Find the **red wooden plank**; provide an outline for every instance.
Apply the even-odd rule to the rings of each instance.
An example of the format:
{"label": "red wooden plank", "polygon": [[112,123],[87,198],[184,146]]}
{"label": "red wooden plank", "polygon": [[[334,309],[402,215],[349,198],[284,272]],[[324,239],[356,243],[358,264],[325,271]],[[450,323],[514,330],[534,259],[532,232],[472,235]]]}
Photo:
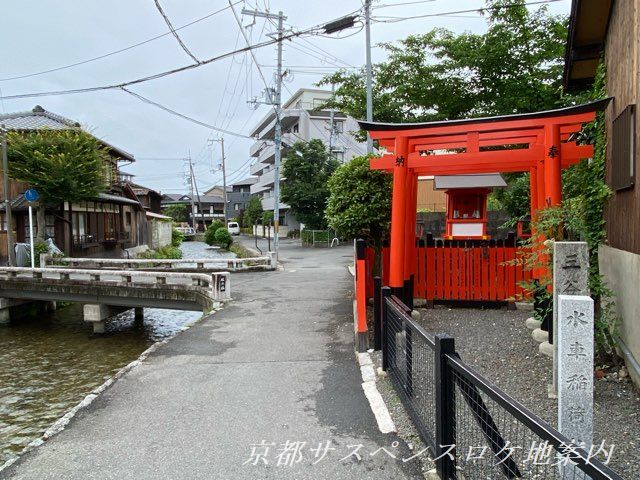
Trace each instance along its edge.
{"label": "red wooden plank", "polygon": [[506,250],[506,259],[510,264],[507,268],[507,295],[509,299],[515,299],[515,267],[514,262],[516,258],[515,255],[516,250],[515,247],[508,247]]}
{"label": "red wooden plank", "polygon": [[[457,250],[454,246],[446,249],[445,258],[446,265],[450,266],[449,267],[449,273],[448,278],[446,278],[448,288],[447,299],[453,300],[457,300],[458,290],[458,261]],[[449,259],[447,262],[447,255]]]}
{"label": "red wooden plank", "polygon": [[461,299],[468,300],[469,298],[469,256],[466,248],[460,248],[461,267],[463,268],[463,275],[461,275]]}
{"label": "red wooden plank", "polygon": [[442,280],[444,280],[444,298],[451,301],[451,274],[452,276],[451,267],[451,249],[444,246],[444,269],[443,273]]}
{"label": "red wooden plank", "polygon": [[489,276],[488,280],[489,284],[489,298],[486,300],[496,300],[497,298],[496,277],[497,279],[496,270],[496,263],[497,253],[495,247],[491,247],[488,249],[489,253]]}
{"label": "red wooden plank", "polygon": [[426,290],[427,270],[426,251],[426,247],[419,247],[417,250],[418,265],[417,270],[417,274],[419,281],[415,283],[417,287],[416,296],[418,298],[426,298]]}
{"label": "red wooden plank", "polygon": [[496,247],[496,260],[497,280],[496,284],[497,288],[497,300],[503,300],[506,298],[505,293],[505,275],[504,256],[504,247]]}
{"label": "red wooden plank", "polygon": [[436,272],[437,276],[436,283],[437,288],[436,299],[445,299],[445,280],[445,248],[436,248],[436,261],[437,267]]}
{"label": "red wooden plank", "polygon": [[357,314],[358,314],[357,324],[358,332],[362,333],[367,331],[366,304],[366,282],[365,275],[366,269],[365,260],[356,260],[356,277],[355,281]]}
{"label": "red wooden plank", "polygon": [[481,285],[481,300],[485,301],[490,299],[489,292],[489,247],[481,247],[481,277],[480,281]]}
{"label": "red wooden plank", "polygon": [[426,298],[429,300],[433,300],[435,296],[436,286],[436,270],[435,251],[435,247],[426,247],[427,261],[426,289],[427,289]]}
{"label": "red wooden plank", "polygon": [[473,251],[470,247],[465,249],[465,254],[467,261],[467,269],[466,298],[470,300],[474,299],[473,298]]}
{"label": "red wooden plank", "polygon": [[474,300],[481,300],[481,247],[473,247],[474,273],[474,286],[473,284],[474,297],[473,295]]}

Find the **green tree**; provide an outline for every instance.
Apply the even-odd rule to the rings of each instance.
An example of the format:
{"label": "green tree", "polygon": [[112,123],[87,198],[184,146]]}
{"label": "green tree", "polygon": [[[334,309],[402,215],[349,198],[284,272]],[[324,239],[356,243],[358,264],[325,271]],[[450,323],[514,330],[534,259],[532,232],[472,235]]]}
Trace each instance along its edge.
{"label": "green tree", "polygon": [[274,211],[270,210],[268,211],[263,211],[261,218],[262,225],[269,225],[270,221],[273,225],[274,217]]}
{"label": "green tree", "polygon": [[187,222],[189,221],[188,215],[187,204],[171,204],[164,208],[163,213],[166,215],[172,217],[173,221],[178,223]]}
{"label": "green tree", "polygon": [[314,229],[322,229],[327,227],[324,213],[329,195],[327,181],[340,163],[330,155],[323,142],[317,138],[307,142],[296,142],[289,151],[283,163],[283,177],[287,180],[282,183],[282,198],[284,202],[290,205],[292,212],[300,222],[304,223],[307,228]]}
{"label": "green tree", "polygon": [[251,227],[261,218],[263,213],[262,204],[260,198],[255,196],[251,196],[246,206],[243,217],[244,224],[242,225],[245,227]]}
{"label": "green tree", "polygon": [[10,178],[27,183],[39,192],[42,203],[37,212],[37,239],[43,241],[45,228],[45,208],[47,204],[59,204],[63,202],[78,202],[93,198],[106,188],[106,173],[108,152],[100,143],[98,139],[85,132],[77,130],[42,130],[33,132],[9,132],[8,137],[8,148],[9,172]]}
{"label": "green tree", "polygon": [[[373,66],[373,118],[377,121],[395,122],[441,120],[529,112],[554,108],[561,104],[563,56],[567,32],[565,17],[550,15],[545,5],[534,11],[527,10],[524,0],[489,0],[484,12],[487,16],[488,30],[484,34],[464,33],[458,34],[442,28],[437,28],[424,34],[411,35],[397,43],[384,43],[380,45],[388,54],[387,60]],[[335,98],[327,104],[357,118],[365,118],[365,94],[364,71],[348,71],[343,70],[325,77],[320,84],[336,84]]]}
{"label": "green tree", "polygon": [[388,232],[391,214],[391,197],[392,177],[387,173],[369,168],[369,156],[355,157],[349,162],[338,167],[327,183],[330,194],[326,211],[326,217],[330,227],[335,229],[340,236],[364,238],[376,250],[376,261],[374,267],[374,272],[380,272],[380,254],[383,240]]}

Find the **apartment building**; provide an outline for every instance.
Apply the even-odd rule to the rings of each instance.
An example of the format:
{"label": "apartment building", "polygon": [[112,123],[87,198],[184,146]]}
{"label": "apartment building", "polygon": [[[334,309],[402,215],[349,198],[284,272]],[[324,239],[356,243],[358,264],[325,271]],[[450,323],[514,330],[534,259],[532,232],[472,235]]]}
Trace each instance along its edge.
{"label": "apartment building", "polygon": [[[282,158],[286,156],[288,150],[296,141],[322,140],[327,146],[331,145],[332,153],[341,161],[349,161],[352,157],[366,154],[366,144],[357,142],[349,132],[360,130],[356,121],[342,113],[324,109],[323,105],[332,95],[331,91],[303,88],[294,93],[292,97],[282,105]],[[250,156],[254,159],[249,172],[258,179],[250,188],[251,194],[261,197],[263,209],[267,211],[274,211],[275,206],[273,197],[275,152],[274,144],[275,122],[275,113],[272,108],[252,129],[250,135],[256,139],[250,150]],[[299,229],[300,225],[285,203],[280,202],[280,234],[285,236],[289,229]]]}

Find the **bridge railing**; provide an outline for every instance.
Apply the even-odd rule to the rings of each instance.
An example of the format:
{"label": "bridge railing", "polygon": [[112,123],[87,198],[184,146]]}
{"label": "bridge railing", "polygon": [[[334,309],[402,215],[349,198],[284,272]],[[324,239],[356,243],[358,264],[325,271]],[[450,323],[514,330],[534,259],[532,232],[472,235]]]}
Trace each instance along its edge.
{"label": "bridge railing", "polygon": [[155,272],[135,270],[113,270],[54,268],[0,267],[0,279],[10,280],[14,278],[30,278],[36,280],[48,279],[59,281],[88,281],[121,286],[156,287],[167,285],[198,287],[205,289],[211,299],[217,301],[226,301],[231,298],[230,283],[230,272],[198,273],[168,272]]}
{"label": "bridge railing", "polygon": [[274,252],[269,252],[269,256],[242,258],[211,258],[189,259],[120,259],[88,258],[54,257],[48,254],[42,254],[40,265],[47,267],[93,268],[100,269],[160,269],[173,270],[185,269],[204,270],[221,269],[232,272],[255,270],[276,270],[276,261]]}

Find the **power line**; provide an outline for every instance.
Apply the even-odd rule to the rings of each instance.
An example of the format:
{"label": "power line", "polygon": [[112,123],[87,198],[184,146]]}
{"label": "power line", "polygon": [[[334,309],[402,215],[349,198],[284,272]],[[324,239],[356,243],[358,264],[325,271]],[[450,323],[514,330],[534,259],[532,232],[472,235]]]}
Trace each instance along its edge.
{"label": "power line", "polygon": [[[234,15],[234,17],[238,25],[240,31],[246,43],[247,47],[251,44],[243,28],[242,23],[235,9],[231,4],[231,0],[227,0],[229,1],[229,5]],[[258,72],[261,79],[264,84],[266,89],[269,89],[269,85],[264,76],[262,71],[258,65],[259,65],[254,53],[253,50],[249,50],[254,63],[258,66]],[[276,42],[278,41],[276,38]]]}
{"label": "power line", "polygon": [[157,107],[167,112],[191,122],[216,131],[238,137],[250,139],[250,137],[246,135],[218,127],[198,120],[178,112],[157,102],[151,100],[124,87],[120,87],[121,90],[146,103]]}
{"label": "power line", "polygon": [[190,56],[196,63],[200,63],[199,59],[192,53],[184,43],[176,31],[168,17],[163,10],[158,0],[154,0],[157,9],[163,18],[170,31],[186,54]]}
{"label": "power line", "polygon": [[486,11],[533,5],[554,3],[565,0],[541,0],[529,2],[499,5],[476,9],[462,10],[436,13],[403,17],[384,16],[372,17],[373,20],[379,23],[395,23],[407,20],[419,19],[423,18],[444,16],[448,16],[467,13],[482,13]]}
{"label": "power line", "polygon": [[[172,34],[172,32],[166,32],[145,40],[114,51],[91,58],[66,65],[28,74],[23,74],[11,77],[0,78],[0,81],[8,81],[32,77],[67,69],[89,63],[121,53],[146,44]],[[174,29],[176,31],[178,31],[205,20],[222,12],[230,8],[231,7],[227,6],[222,8],[188,23]],[[241,0],[234,3],[234,5],[241,3]]]}
{"label": "power line", "polygon": [[401,2],[402,3],[385,4],[371,7],[373,8],[371,9],[379,9],[389,7],[418,4],[431,3],[436,1],[438,0],[417,0],[419,1]]}
{"label": "power line", "polygon": [[[279,39],[275,38],[229,52],[215,56],[197,63],[179,67],[141,78],[116,84],[65,90],[31,93],[4,96],[4,100],[11,100],[15,99],[65,95],[122,88],[128,86],[145,82],[161,78],[203,66],[232,56],[236,54],[272,45],[278,43]],[[311,33],[322,27],[317,25],[306,30],[283,35],[282,39],[284,40]]]}

